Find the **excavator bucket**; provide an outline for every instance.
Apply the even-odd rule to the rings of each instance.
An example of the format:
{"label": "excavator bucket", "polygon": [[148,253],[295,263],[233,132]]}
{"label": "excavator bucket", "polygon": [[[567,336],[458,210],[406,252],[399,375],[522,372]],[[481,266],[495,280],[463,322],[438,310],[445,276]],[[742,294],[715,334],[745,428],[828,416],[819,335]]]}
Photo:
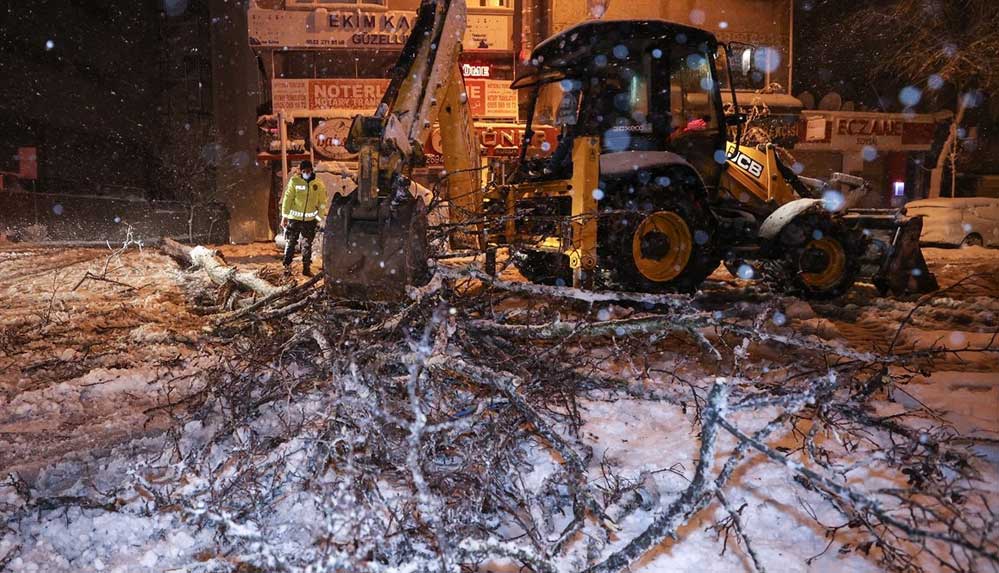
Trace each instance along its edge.
{"label": "excavator bucket", "polygon": [[922,228],[922,217],[912,217],[900,221],[894,232],[877,274],[873,278],[873,282],[883,296],[887,294],[900,295],[912,292],[921,293],[931,292],[940,289],[936,279],[928,267],[919,244],[919,240]]}
{"label": "excavator bucket", "polygon": [[427,206],[421,198],[409,196],[402,198],[380,200],[372,213],[362,214],[355,194],[349,197],[337,197],[331,206],[324,232],[323,257],[326,290],[331,297],[381,301],[399,301],[406,297],[406,286],[423,286],[429,281],[427,219]]}

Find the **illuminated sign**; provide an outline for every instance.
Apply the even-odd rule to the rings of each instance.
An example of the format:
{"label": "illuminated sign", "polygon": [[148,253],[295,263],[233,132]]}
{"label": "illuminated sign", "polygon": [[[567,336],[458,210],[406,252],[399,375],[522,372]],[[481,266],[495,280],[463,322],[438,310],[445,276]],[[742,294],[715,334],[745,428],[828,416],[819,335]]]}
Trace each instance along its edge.
{"label": "illuminated sign", "polygon": [[371,113],[376,109],[390,81],[386,79],[363,79],[344,78],[340,79],[272,79],[272,99],[274,111],[304,113],[312,111],[334,111],[346,117],[358,114]]}
{"label": "illuminated sign", "polygon": [[335,160],[345,160],[353,158],[355,154],[349,153],[344,146],[353,120],[345,118],[333,118],[319,122],[318,126],[313,128],[312,141],[313,149],[322,157]]}
{"label": "illuminated sign", "polygon": [[467,78],[489,78],[491,75],[491,67],[487,64],[474,64],[464,63],[462,66],[462,75]]}
{"label": "illuminated sign", "polygon": [[[525,130],[524,126],[519,124],[489,123],[476,125],[475,131],[479,141],[481,155],[488,157],[518,157],[523,140]],[[550,155],[556,147],[558,142],[558,130],[550,127],[537,127],[530,145],[538,151],[531,156],[539,157]],[[435,126],[424,148],[425,155],[428,165],[443,165],[443,149],[439,126]]]}
{"label": "illuminated sign", "polygon": [[846,151],[854,151],[869,147],[882,151],[928,151],[932,143],[936,125],[934,118],[930,115],[807,110],[802,112],[798,133],[803,136],[796,145],[796,149],[811,150],[830,149]]}
{"label": "illuminated sign", "polygon": [[[416,22],[416,13],[411,11],[375,11],[358,8],[342,7],[311,10],[291,10],[265,9],[252,4],[247,13],[249,42],[251,46],[281,49],[304,48],[345,48],[389,46],[401,49]],[[508,51],[512,48],[513,14],[478,14],[470,10],[462,45],[466,51]]]}

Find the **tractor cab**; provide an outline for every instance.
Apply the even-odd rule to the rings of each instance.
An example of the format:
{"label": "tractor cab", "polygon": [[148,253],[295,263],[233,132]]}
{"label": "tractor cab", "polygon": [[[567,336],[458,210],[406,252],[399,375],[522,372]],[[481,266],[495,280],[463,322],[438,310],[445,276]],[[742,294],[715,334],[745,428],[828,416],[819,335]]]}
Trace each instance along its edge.
{"label": "tractor cab", "polygon": [[[527,144],[522,151],[519,181],[538,181],[571,178],[573,166],[572,157],[573,142],[580,137],[599,137],[602,155],[630,151],[672,152],[690,163],[710,188],[716,185],[724,165],[725,126],[715,62],[718,41],[708,32],[660,20],[630,20],[626,21],[592,21],[575,26],[541,43],[532,54],[533,69],[513,83],[513,88],[531,90]],[[534,142],[533,134],[543,126],[558,131],[558,143]]]}

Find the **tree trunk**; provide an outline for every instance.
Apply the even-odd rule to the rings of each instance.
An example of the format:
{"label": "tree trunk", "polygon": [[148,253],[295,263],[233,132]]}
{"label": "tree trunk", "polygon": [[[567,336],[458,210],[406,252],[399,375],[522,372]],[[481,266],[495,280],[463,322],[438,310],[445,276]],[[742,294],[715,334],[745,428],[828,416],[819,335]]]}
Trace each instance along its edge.
{"label": "tree trunk", "polygon": [[[966,109],[964,97],[958,91],[958,100],[956,112],[949,131],[948,136],[938,156],[935,168],[931,170],[931,174],[929,194],[930,198],[940,197],[942,190],[942,182],[943,172],[952,153],[956,154],[957,136],[957,131],[962,121]],[[954,185],[952,181],[951,196],[953,197],[954,193]],[[952,160],[951,163],[952,170],[954,169],[956,162]],[[952,174],[952,180],[956,179],[956,175]]]}
{"label": "tree trunk", "polygon": [[251,291],[261,296],[270,296],[281,292],[286,289],[271,284],[253,273],[239,271],[235,268],[227,266],[215,251],[202,246],[188,247],[168,238],[164,238],[160,248],[168,255],[183,262],[202,268],[214,284],[221,286],[229,282],[233,282],[240,288],[247,291]]}

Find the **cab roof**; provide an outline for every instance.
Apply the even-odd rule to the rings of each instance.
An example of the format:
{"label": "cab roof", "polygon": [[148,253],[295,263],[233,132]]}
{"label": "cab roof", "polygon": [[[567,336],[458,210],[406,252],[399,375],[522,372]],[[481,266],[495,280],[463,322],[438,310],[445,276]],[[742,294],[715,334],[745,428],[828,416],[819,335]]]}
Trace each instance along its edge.
{"label": "cab roof", "polygon": [[[532,59],[546,66],[559,67],[557,62],[562,61],[564,65],[571,66],[584,54],[592,56],[586,49],[596,48],[650,39],[672,40],[679,34],[687,36],[688,40],[708,42],[707,48],[712,51],[717,48],[717,41],[714,35],[705,30],[659,19],[644,19],[642,20],[588,20],[575,25],[541,42],[532,53]],[[574,54],[577,58],[569,58]]]}
{"label": "cab roof", "polygon": [[614,47],[622,44],[626,46],[639,41],[654,40],[673,42],[680,35],[686,36],[686,43],[706,43],[706,50],[713,53],[717,48],[718,42],[714,35],[704,30],[660,19],[645,19],[641,20],[590,20],[577,24],[542,42],[533,50],[531,63],[510,87],[517,89],[532,85],[547,78],[556,78],[573,68],[585,67],[598,55],[612,56]]}

